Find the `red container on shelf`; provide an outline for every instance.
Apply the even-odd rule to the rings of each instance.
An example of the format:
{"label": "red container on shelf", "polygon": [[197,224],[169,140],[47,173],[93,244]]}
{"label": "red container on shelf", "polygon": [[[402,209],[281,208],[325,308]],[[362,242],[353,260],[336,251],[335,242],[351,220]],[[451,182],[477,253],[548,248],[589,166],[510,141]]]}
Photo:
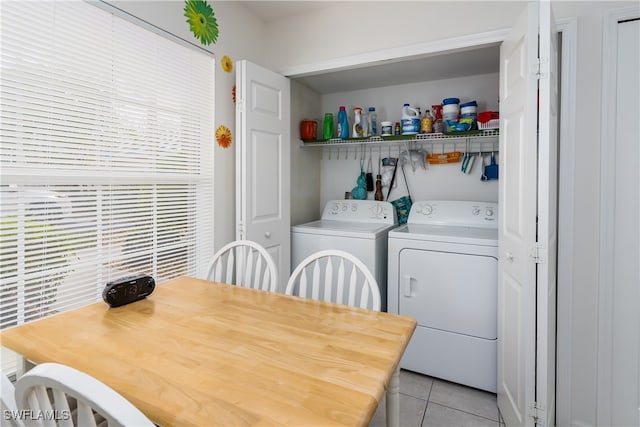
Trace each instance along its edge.
{"label": "red container on shelf", "polygon": [[300,136],[303,141],[310,141],[317,140],[317,131],[318,125],[316,121],[312,120],[302,120],[300,126]]}

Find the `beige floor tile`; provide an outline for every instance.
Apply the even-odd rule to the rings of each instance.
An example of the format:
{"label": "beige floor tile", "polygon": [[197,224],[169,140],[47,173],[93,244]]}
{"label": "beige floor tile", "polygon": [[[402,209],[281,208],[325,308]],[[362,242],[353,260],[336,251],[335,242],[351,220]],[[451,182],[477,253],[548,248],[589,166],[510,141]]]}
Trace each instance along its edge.
{"label": "beige floor tile", "polygon": [[[427,403],[425,400],[420,399],[404,394],[400,394],[400,427],[420,427],[423,419]],[[386,426],[386,405],[385,398],[383,398],[379,405],[377,410],[371,420],[369,427],[382,427]]]}
{"label": "beige floor tile", "polygon": [[453,383],[440,380],[434,380],[429,398],[429,402],[437,403],[437,404],[462,411],[499,422],[499,416],[496,396],[495,394]]}
{"label": "beige floor tile", "polygon": [[499,422],[454,409],[439,405],[429,401],[422,426],[423,427],[499,427]]}
{"label": "beige floor tile", "polygon": [[421,399],[428,400],[433,381],[431,377],[410,371],[404,370],[400,370],[400,392]]}
{"label": "beige floor tile", "polygon": [[[400,427],[463,426],[479,426],[504,427],[497,406],[497,400],[494,394],[409,371],[400,370]],[[386,425],[386,406],[384,397],[369,425],[369,427],[381,427]]]}

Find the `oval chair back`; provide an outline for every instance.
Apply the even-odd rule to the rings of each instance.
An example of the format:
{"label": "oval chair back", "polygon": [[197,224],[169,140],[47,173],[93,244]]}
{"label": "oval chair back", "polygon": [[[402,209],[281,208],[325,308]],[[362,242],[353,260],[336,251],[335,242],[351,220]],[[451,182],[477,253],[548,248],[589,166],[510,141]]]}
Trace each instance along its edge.
{"label": "oval chair back", "polygon": [[380,292],[377,282],[367,267],[356,257],[349,253],[338,250],[325,250],[314,253],[302,261],[294,270],[291,275],[285,290],[286,294],[293,295],[379,311],[381,307],[381,299]]}
{"label": "oval chair back", "polygon": [[10,416],[13,414],[18,414],[18,407],[15,398],[15,389],[13,384],[4,373],[0,376],[2,381],[1,387],[0,400],[0,408],[3,416],[1,426],[20,427],[24,425],[18,416]]}
{"label": "oval chair back", "polygon": [[56,414],[57,420],[53,421],[47,417],[36,417],[24,423],[28,426],[95,426],[100,425],[117,426],[129,426],[154,427],[153,423],[139,410],[135,406],[114,390],[97,379],[71,367],[55,363],[44,363],[36,366],[27,372],[16,382],[15,389],[16,402],[19,410],[39,414]]}
{"label": "oval chair back", "polygon": [[238,240],[224,246],[214,254],[210,263],[207,276],[209,280],[245,287],[276,292],[278,284],[277,268],[272,258],[264,247],[255,242],[247,240]]}

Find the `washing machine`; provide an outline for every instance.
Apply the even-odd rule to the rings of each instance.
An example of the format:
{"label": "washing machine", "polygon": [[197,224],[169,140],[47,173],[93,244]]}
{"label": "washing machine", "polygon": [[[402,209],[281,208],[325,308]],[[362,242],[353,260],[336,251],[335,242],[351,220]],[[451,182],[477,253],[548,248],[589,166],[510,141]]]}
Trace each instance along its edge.
{"label": "washing machine", "polygon": [[422,201],[413,204],[407,223],[391,231],[388,240],[388,312],[414,317],[418,325],[400,363],[402,368],[495,393],[497,381],[497,319],[498,207],[496,203],[463,201]]}
{"label": "washing machine", "polygon": [[368,268],[375,278],[380,288],[382,310],[386,312],[387,290],[387,258],[388,232],[397,226],[397,221],[395,209],[391,203],[382,201],[362,200],[331,200],[325,206],[320,220],[291,227],[291,267],[292,271],[300,262],[313,253],[321,250],[334,249],[346,251],[358,257]]}

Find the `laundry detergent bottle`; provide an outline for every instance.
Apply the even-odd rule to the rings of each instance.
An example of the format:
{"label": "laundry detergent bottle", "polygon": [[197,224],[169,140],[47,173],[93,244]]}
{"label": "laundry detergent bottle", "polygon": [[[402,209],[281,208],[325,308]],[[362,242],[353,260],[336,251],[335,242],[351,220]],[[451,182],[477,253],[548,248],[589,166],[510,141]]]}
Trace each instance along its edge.
{"label": "laundry detergent bottle", "polygon": [[401,125],[402,135],[408,135],[415,134],[419,133],[420,127],[420,116],[419,111],[409,106],[411,104],[405,103],[403,107],[402,114]]}
{"label": "laundry detergent bottle", "polygon": [[325,113],[325,115],[323,123],[323,138],[324,140],[328,140],[334,138],[334,123],[333,114],[331,113]]}
{"label": "laundry detergent bottle", "polygon": [[345,106],[340,106],[338,114],[337,133],[338,138],[345,139],[349,138],[349,127],[346,110]]}
{"label": "laundry detergent bottle", "polygon": [[358,107],[354,108],[353,107],[354,115],[354,119],[352,137],[354,138],[363,137],[364,131],[363,133],[362,114],[362,108]]}
{"label": "laundry detergent bottle", "polygon": [[371,136],[376,136],[378,133],[378,122],[375,107],[369,107],[368,110],[368,124],[369,130],[368,135]]}

